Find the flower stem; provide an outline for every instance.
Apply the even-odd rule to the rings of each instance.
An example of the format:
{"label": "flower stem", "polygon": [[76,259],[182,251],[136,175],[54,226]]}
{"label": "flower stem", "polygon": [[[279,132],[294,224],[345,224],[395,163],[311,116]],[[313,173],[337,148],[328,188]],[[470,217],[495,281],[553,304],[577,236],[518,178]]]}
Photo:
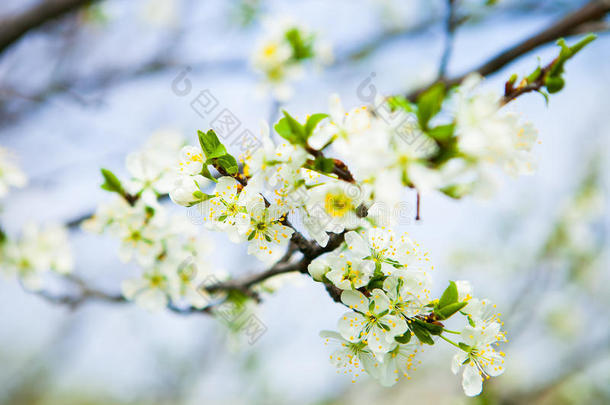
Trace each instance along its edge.
{"label": "flower stem", "polygon": [[441,334],[439,337],[456,347],[460,349],[461,350],[463,350],[458,344],[447,338]]}

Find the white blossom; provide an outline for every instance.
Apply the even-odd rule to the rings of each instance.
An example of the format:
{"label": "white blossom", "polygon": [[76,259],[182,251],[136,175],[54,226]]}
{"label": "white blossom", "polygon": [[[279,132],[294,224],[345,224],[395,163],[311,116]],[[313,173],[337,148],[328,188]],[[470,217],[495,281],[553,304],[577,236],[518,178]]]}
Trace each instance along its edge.
{"label": "white blossom", "polygon": [[7,149],[0,147],[0,198],[6,195],[10,187],[24,187],[27,183],[27,179],[25,175],[15,162],[15,156]]}

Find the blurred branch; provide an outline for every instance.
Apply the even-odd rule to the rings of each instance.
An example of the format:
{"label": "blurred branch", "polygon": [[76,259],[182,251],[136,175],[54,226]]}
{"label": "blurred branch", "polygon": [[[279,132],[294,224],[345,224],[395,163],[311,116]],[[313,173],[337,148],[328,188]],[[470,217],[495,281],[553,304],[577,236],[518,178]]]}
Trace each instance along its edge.
{"label": "blurred branch", "polygon": [[453,47],[455,30],[456,30],[460,22],[456,18],[456,0],[447,0],[447,11],[445,41],[444,47],[440,62],[438,74],[438,79],[441,80],[445,77],[447,68],[451,55]]}
{"label": "blurred branch", "polygon": [[610,0],[593,0],[577,10],[572,12],[555,22],[545,29],[519,43],[505,50],[478,67],[462,75],[449,79],[443,78],[430,85],[412,92],[406,95],[407,98],[412,100],[417,98],[421,94],[435,84],[441,82],[448,86],[456,85],[460,83],[469,75],[473,73],[477,73],[483,76],[487,76],[498,71],[515,60],[540,46],[561,38],[579,33],[582,27],[592,22],[599,22],[610,10]]}
{"label": "blurred branch", "polygon": [[113,295],[91,287],[82,279],[74,275],[68,275],[64,277],[73,283],[78,289],[78,294],[53,295],[45,291],[33,292],[37,295],[54,304],[65,305],[74,310],[84,303],[90,301],[99,301],[111,303],[124,303],[128,301],[121,295]]}
{"label": "blurred branch", "polygon": [[100,0],[42,0],[35,6],[17,15],[0,19],[0,54],[27,33],[52,20],[75,11],[94,2]]}

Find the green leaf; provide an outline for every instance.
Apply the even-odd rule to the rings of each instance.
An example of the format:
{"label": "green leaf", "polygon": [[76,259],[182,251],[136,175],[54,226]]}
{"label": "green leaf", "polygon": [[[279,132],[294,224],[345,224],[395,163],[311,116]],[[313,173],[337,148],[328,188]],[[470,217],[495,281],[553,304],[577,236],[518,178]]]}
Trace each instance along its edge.
{"label": "green leaf", "polygon": [[571,46],[567,45],[564,38],[560,38],[557,42],[557,45],[561,47],[560,53],[556,61],[549,72],[549,77],[554,77],[560,75],[563,71],[565,62],[571,58],[588,44],[597,38],[597,36],[593,34],[589,34],[575,44]]}
{"label": "green leaf", "polygon": [[459,311],[468,304],[465,300],[461,302],[456,302],[442,307],[435,310],[435,314],[442,320],[447,319],[457,312]]}
{"label": "green leaf", "polygon": [[458,291],[457,286],[454,281],[449,281],[449,285],[443,293],[439,301],[437,308],[442,308],[457,302],[458,300]]}
{"label": "green leaf", "polygon": [[429,331],[425,328],[414,322],[413,322],[409,324],[409,328],[412,330],[415,335],[421,342],[426,344],[433,345],[434,343],[433,339],[432,339]]}
{"label": "green leaf", "polygon": [[211,159],[216,158],[223,156],[227,154],[226,148],[224,146],[219,140],[213,129],[210,129],[207,133],[201,132],[203,131],[198,131],[198,136],[201,147],[207,160]]}
{"label": "green leaf", "polygon": [[305,146],[307,140],[307,136],[305,131],[305,127],[301,124],[284,110],[283,111],[284,117],[278,121],[278,122],[274,127],[277,133],[292,144]]}
{"label": "green leaf", "polygon": [[239,169],[238,164],[236,160],[233,156],[229,154],[224,155],[219,157],[213,160],[214,165],[218,166],[224,170],[230,175],[232,176],[238,173]]}
{"label": "green leaf", "polygon": [[420,326],[421,326],[427,330],[431,335],[439,335],[443,332],[443,328],[441,325],[431,324],[433,323],[428,323],[418,319],[414,319],[413,322],[415,322]]}
{"label": "green leaf", "polygon": [[540,76],[542,72],[542,70],[540,66],[538,66],[526,79],[527,83],[532,83],[536,81]]}
{"label": "green leaf", "polygon": [[472,188],[471,186],[463,184],[457,184],[455,185],[451,185],[440,189],[441,192],[450,197],[456,199],[461,199],[464,195],[469,194]]}
{"label": "green leaf", "polygon": [[211,174],[207,166],[207,164],[205,164],[202,166],[201,175],[215,182],[217,182],[217,181]]}
{"label": "green leaf", "polygon": [[399,343],[404,344],[408,344],[411,339],[412,335],[410,330],[407,331],[407,332],[402,335],[398,336],[395,336],[395,340]]}
{"label": "green leaf", "polygon": [[419,96],[417,103],[417,114],[419,123],[422,129],[427,129],[428,121],[440,111],[445,94],[445,85],[442,83],[438,83]]}
{"label": "green leaf", "polygon": [[454,132],[455,128],[455,124],[448,124],[446,125],[442,125],[429,129],[428,134],[430,137],[442,143],[447,141],[453,137]]}
{"label": "green leaf", "polygon": [[393,96],[388,99],[388,101],[389,105],[392,111],[394,111],[398,109],[401,109],[405,111],[410,113],[415,111],[414,105],[412,103],[402,96]]}
{"label": "green leaf", "polygon": [[310,58],[314,56],[312,44],[312,37],[303,37],[301,31],[297,28],[293,28],[285,32],[285,38],[290,44],[292,48],[293,53],[292,57],[297,60],[301,60]]}
{"label": "green leaf", "polygon": [[321,155],[317,157],[316,158],[314,162],[314,170],[324,173],[332,173],[333,170],[335,165],[333,159],[323,157]]}
{"label": "green leaf", "polygon": [[305,125],[305,133],[307,138],[309,138],[315,129],[319,122],[328,117],[328,114],[321,113],[317,113],[310,116],[308,118]]}
{"label": "green leaf", "polygon": [[121,183],[117,177],[109,170],[102,168],[101,171],[105,181],[101,186],[102,189],[112,192],[118,193],[122,195],[124,194],[124,190]]}
{"label": "green leaf", "polygon": [[[564,85],[565,85],[565,81],[562,77],[558,76],[554,76],[552,77],[547,77],[545,81],[545,86],[547,90],[550,94],[556,93],[563,89]],[[548,104],[548,99],[547,102]]]}

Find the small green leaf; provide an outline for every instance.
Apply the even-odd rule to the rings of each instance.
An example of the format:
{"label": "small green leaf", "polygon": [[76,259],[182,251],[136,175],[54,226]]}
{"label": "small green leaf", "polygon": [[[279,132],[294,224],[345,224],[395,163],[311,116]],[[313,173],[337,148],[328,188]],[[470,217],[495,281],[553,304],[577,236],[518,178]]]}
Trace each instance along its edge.
{"label": "small green leaf", "polygon": [[457,286],[454,281],[449,281],[449,285],[443,293],[439,301],[437,308],[442,308],[457,302],[458,300],[458,291]]}
{"label": "small green leaf", "polygon": [[224,146],[219,140],[213,129],[210,129],[207,133],[201,132],[203,131],[198,131],[198,136],[201,147],[207,160],[211,159],[216,158],[223,156],[227,154],[226,148]]}
{"label": "small green leaf", "polygon": [[560,53],[556,61],[553,65],[549,73],[549,77],[557,76],[563,73],[565,62],[571,58],[582,49],[591,42],[597,38],[597,36],[593,34],[589,34],[572,46],[568,46],[564,38],[560,38],[557,42],[557,45],[561,47]]}
{"label": "small green leaf", "polygon": [[413,322],[415,322],[420,326],[421,326],[427,330],[432,335],[440,335],[443,331],[443,327],[439,325],[434,324],[425,322],[418,319],[414,319]]}
{"label": "small green leaf", "polygon": [[455,128],[455,124],[448,124],[446,125],[442,125],[429,129],[428,134],[430,137],[442,143],[447,141],[453,137],[454,132]]}
{"label": "small green leaf", "polygon": [[450,197],[455,199],[459,199],[466,195],[470,193],[472,187],[466,184],[457,184],[455,185],[451,185],[440,189],[441,192]]}
{"label": "small green leaf", "polygon": [[124,190],[121,183],[117,177],[109,170],[102,168],[101,171],[105,181],[101,186],[102,189],[112,192],[118,193],[122,195],[124,194]]}
{"label": "small green leaf", "polygon": [[303,37],[302,32],[297,28],[293,28],[285,32],[285,38],[290,44],[292,48],[292,57],[296,60],[300,60],[312,58],[314,56],[312,40],[313,39],[311,36]]}
{"label": "small green leaf", "polygon": [[542,72],[542,70],[540,66],[538,66],[526,79],[527,83],[532,83],[536,81],[540,76]]}
{"label": "small green leaf", "polygon": [[319,113],[309,116],[308,118],[305,125],[305,133],[307,138],[309,138],[315,129],[319,122],[328,117],[328,114]]}
{"label": "small green leaf", "polygon": [[201,175],[215,182],[217,182],[217,181],[211,174],[207,166],[207,164],[205,164],[202,166]]}
{"label": "small green leaf", "polygon": [[440,111],[445,94],[445,85],[442,83],[438,83],[419,96],[417,103],[417,114],[419,123],[422,129],[426,129],[431,118],[435,116]]}
{"label": "small green leaf", "polygon": [[447,319],[457,312],[459,311],[468,304],[465,300],[461,302],[456,302],[442,307],[435,310],[435,314],[442,320]]}
{"label": "small green leaf", "polygon": [[408,344],[411,339],[412,335],[410,330],[409,330],[404,334],[399,336],[395,336],[395,340],[399,343],[404,344]]}
{"label": "small green leaf", "polygon": [[320,156],[316,157],[316,158],[314,162],[314,170],[324,173],[332,173],[333,170],[335,165],[334,164],[334,160],[329,158],[326,158],[320,155]]}
{"label": "small green leaf", "polygon": [[274,127],[277,133],[292,144],[299,145],[305,145],[307,140],[306,132],[305,131],[305,127],[301,124],[284,110],[283,112],[284,116]]}
{"label": "small green leaf", "polygon": [[393,96],[388,99],[388,101],[389,105],[392,111],[396,111],[397,109],[401,109],[407,112],[411,113],[415,111],[414,105],[412,103],[402,96]]}
{"label": "small green leaf", "polygon": [[421,342],[426,344],[433,345],[434,343],[433,339],[432,339],[429,331],[415,322],[413,322],[409,324],[409,328],[412,330],[415,335]]}
{"label": "small green leaf", "polygon": [[238,173],[239,169],[238,164],[236,160],[233,156],[229,154],[224,155],[219,157],[213,160],[214,165],[218,166],[224,170],[230,175],[232,176]]}
{"label": "small green leaf", "polygon": [[550,76],[545,79],[545,84],[547,91],[551,94],[556,93],[563,89],[564,85],[565,85],[565,81],[562,77],[558,76]]}

